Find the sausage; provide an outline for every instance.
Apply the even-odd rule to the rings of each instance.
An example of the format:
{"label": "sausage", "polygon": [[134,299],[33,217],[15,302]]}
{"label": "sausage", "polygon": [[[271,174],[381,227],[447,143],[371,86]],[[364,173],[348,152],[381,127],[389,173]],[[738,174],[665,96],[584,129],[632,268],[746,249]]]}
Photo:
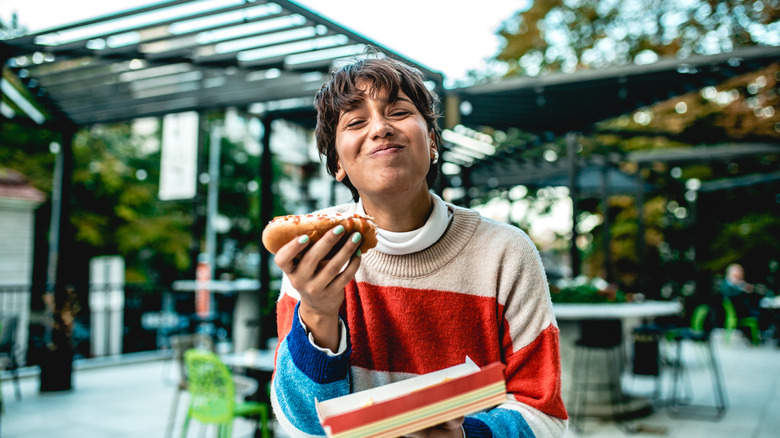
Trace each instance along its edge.
{"label": "sausage", "polygon": [[263,245],[270,253],[275,254],[283,246],[299,236],[306,235],[310,238],[312,244],[329,231],[340,224],[346,228],[341,241],[328,255],[326,259],[330,258],[355,231],[362,234],[360,249],[363,253],[377,245],[376,225],[372,217],[358,214],[342,214],[338,213],[322,214],[314,214],[279,216],[270,221],[263,231],[262,236]]}

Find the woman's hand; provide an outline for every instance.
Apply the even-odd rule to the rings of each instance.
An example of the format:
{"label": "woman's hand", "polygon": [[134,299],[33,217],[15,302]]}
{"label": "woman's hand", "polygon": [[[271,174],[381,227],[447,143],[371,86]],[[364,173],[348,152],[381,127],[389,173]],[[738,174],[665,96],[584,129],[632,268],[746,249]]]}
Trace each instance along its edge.
{"label": "woman's hand", "polygon": [[433,427],[416,432],[405,436],[407,438],[465,438],[465,434],[463,431],[462,427],[465,417],[461,417],[459,418],[445,422]]}
{"label": "woman's hand", "polygon": [[307,236],[302,236],[290,242],[277,251],[274,261],[287,276],[293,287],[301,294],[300,316],[319,346],[336,351],[339,344],[338,312],[344,300],[345,295],[344,288],[354,277],[360,264],[360,257],[352,257],[357,250],[362,237],[359,233],[355,233],[347,239],[342,248],[321,267],[321,262],[344,236],[344,227],[340,225],[328,232],[306,251],[303,251],[311,245]]}

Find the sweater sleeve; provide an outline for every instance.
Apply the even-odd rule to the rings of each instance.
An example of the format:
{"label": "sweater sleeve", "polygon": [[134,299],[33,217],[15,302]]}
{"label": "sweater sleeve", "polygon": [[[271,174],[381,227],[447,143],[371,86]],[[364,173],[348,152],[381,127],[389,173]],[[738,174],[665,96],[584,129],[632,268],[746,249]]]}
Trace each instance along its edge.
{"label": "sweater sleeve", "polygon": [[561,372],[558,329],[554,316],[545,273],[537,250],[526,234],[513,229],[506,248],[496,261],[501,267],[496,275],[498,282],[498,296],[502,311],[501,348],[506,367],[505,372],[508,396],[507,401],[496,408],[467,418],[464,427],[467,437],[563,437],[568,425],[568,417],[561,397]]}
{"label": "sweater sleeve", "polygon": [[321,401],[349,394],[349,359],[351,352],[351,347],[347,339],[347,350],[341,355],[330,355],[312,345],[304,328],[301,324],[298,315],[299,302],[288,295],[283,295],[277,305],[277,317],[280,341],[276,356],[276,364],[271,393],[271,400],[275,416],[286,433],[292,436],[321,436],[325,435],[317,417],[315,409],[315,399]]}

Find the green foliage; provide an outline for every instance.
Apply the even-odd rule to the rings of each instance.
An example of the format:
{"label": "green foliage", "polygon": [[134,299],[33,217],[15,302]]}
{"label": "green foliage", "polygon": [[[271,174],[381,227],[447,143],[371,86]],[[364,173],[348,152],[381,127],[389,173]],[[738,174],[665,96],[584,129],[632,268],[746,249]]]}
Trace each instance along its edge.
{"label": "green foliage", "polygon": [[739,263],[751,257],[751,254],[776,255],[780,254],[780,242],[773,236],[780,236],[780,224],[775,216],[768,212],[746,214],[737,221],[721,224],[712,242],[711,248],[717,256],[706,262],[705,268],[714,272],[724,272],[726,267],[732,263]]}
{"label": "green foliage", "polygon": [[609,284],[604,280],[598,277],[590,278],[581,276],[572,280],[562,280],[551,286],[551,298],[553,302],[560,303],[610,303],[627,302],[627,295],[614,284]]}
{"label": "green foliage", "polygon": [[742,0],[712,1],[646,0],[536,0],[530,9],[518,12],[503,23],[497,34],[506,42],[496,59],[506,63],[510,74],[534,75],[558,71],[570,72],[582,68],[601,68],[613,65],[651,62],[659,57],[672,56],[684,57],[693,54],[714,54],[757,43],[777,44],[777,22],[780,18],[780,0],[746,1]]}
{"label": "green foliage", "polygon": [[10,168],[18,171],[25,175],[35,187],[45,193],[50,193],[52,188],[52,171],[56,156],[49,151],[51,142],[60,142],[60,134],[44,129],[32,129],[0,118],[0,167]]}
{"label": "green foliage", "polygon": [[[641,169],[643,180],[654,187],[653,193],[647,193],[643,210],[645,254],[637,255],[638,212],[631,197],[611,196],[606,213],[598,203],[583,199],[579,206],[590,214],[609,215],[611,264],[614,280],[629,291],[636,287],[640,257],[648,274],[646,295],[659,294],[667,298],[675,294],[690,295],[695,272],[705,276],[719,275],[728,263],[739,261],[749,266],[758,281],[776,284],[780,250],[774,240],[780,220],[776,183],[701,194],[696,199],[686,187],[686,181],[708,181],[777,172],[780,158],[779,154],[692,163],[654,163]],[[745,1],[611,0],[540,0],[506,20],[498,33],[505,43],[495,60],[507,66],[507,76],[544,74],[631,64],[646,64],[662,58],[726,52],[738,47],[759,44],[779,44],[780,0]],[[733,142],[779,142],[780,138],[777,109],[780,105],[780,64],[776,64],[597,124],[580,139],[581,155],[610,154]],[[587,270],[592,274],[603,272],[602,226],[598,226],[583,235],[590,246],[583,249]],[[561,153],[560,140],[537,138],[506,149],[529,160],[549,149]],[[626,163],[620,169],[632,175],[641,170],[634,164]],[[499,142],[520,137],[502,134]]]}
{"label": "green foliage", "polygon": [[130,124],[96,125],[78,132],[73,143],[74,168],[73,173],[73,203],[70,219],[75,230],[76,244],[82,249],[85,258],[110,254],[122,255],[126,260],[127,282],[170,281],[190,266],[189,248],[192,238],[190,231],[193,221],[190,206],[157,201],[157,186],[160,151],[144,152],[143,142],[149,139],[134,134]]}
{"label": "green foliage", "polygon": [[[197,220],[196,214],[205,215],[205,185],[199,185],[199,197],[194,201],[159,201],[157,197],[161,154],[158,146],[162,130],[143,135],[137,134],[129,122],[107,125],[98,125],[78,130],[73,139],[73,162],[71,203],[69,216],[74,244],[67,255],[81,271],[74,274],[75,281],[86,282],[88,261],[91,257],[116,254],[125,257],[126,279],[129,283],[159,282],[166,283],[186,277],[192,268],[193,249],[202,246],[205,218]],[[222,139],[221,150],[219,214],[229,222],[228,231],[218,233],[217,276],[256,278],[258,274],[257,259],[260,249],[260,186],[264,176],[278,181],[284,174],[278,162],[272,162],[272,175],[261,175],[258,150],[250,151],[241,139],[232,140],[228,137]],[[51,192],[55,155],[49,151],[51,141],[63,143],[59,133],[3,121],[0,136],[0,166],[17,170],[26,175],[34,186],[47,194]],[[286,214],[279,197],[275,196],[273,216]],[[207,123],[221,122],[222,113],[207,114]],[[200,153],[207,156],[209,144],[205,144]]]}

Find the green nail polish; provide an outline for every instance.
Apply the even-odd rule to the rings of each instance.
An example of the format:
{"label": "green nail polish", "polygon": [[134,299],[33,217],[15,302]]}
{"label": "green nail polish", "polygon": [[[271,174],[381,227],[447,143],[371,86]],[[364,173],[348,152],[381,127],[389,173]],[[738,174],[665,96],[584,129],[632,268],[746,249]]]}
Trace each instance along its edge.
{"label": "green nail polish", "polygon": [[362,252],[359,248],[356,253],[357,258],[358,257],[361,257],[362,253]]}
{"label": "green nail polish", "polygon": [[359,233],[355,233],[352,237],[352,241],[355,243],[357,243],[359,242],[361,238],[361,234]]}
{"label": "green nail polish", "polygon": [[337,227],[333,229],[333,233],[337,235],[338,235],[344,232],[345,228],[342,225],[338,225]]}
{"label": "green nail polish", "polygon": [[300,244],[304,244],[308,242],[309,241],[309,237],[306,235],[302,235],[298,240],[298,241]]}

